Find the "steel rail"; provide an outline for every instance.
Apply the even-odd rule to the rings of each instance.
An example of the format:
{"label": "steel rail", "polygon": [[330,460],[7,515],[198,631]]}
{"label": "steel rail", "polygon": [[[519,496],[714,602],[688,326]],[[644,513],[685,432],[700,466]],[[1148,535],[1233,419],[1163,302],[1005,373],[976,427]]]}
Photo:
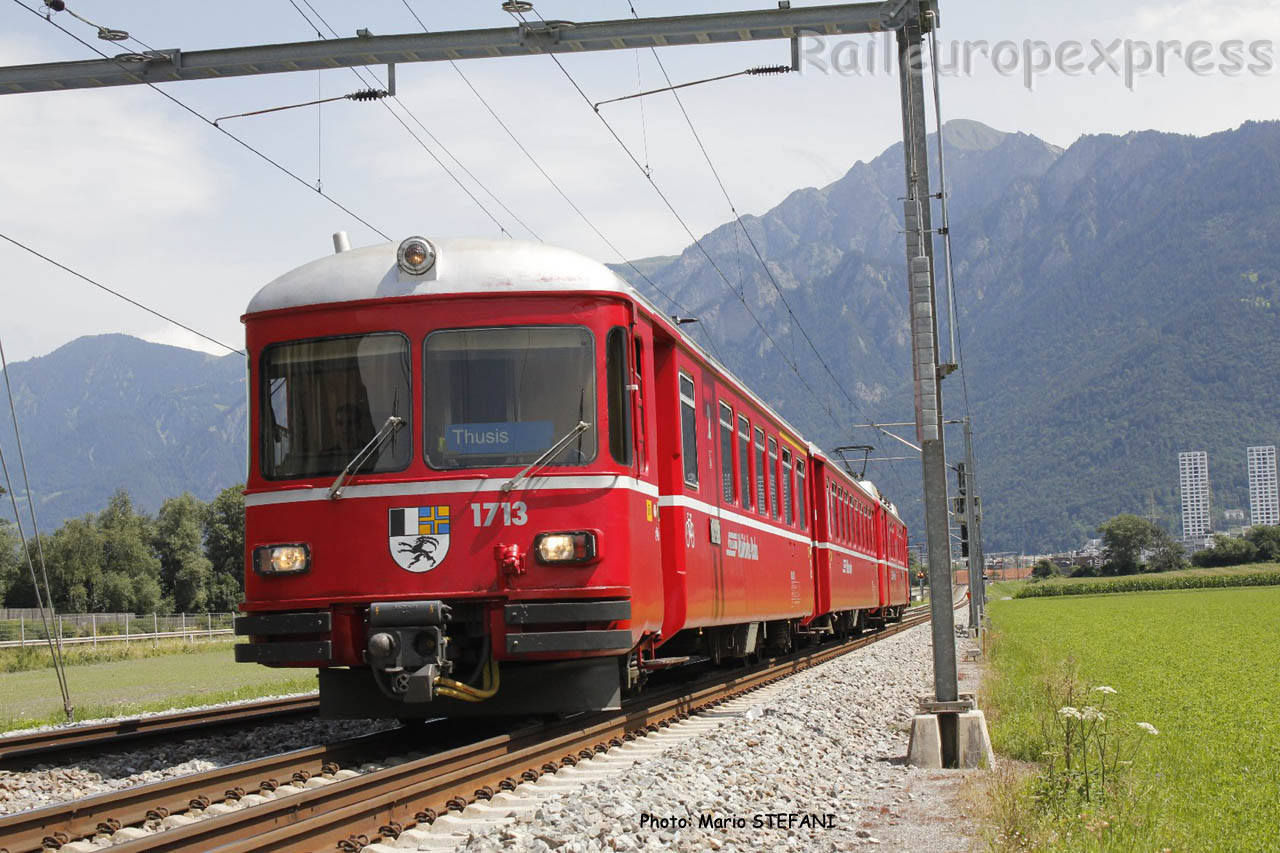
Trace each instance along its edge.
{"label": "steel rail", "polygon": [[66,752],[116,743],[198,732],[229,725],[243,725],[313,714],[318,708],[318,699],[312,695],[244,703],[78,726],[71,726],[13,735],[0,736],[0,767],[6,767],[21,758],[25,764],[31,760],[46,760]]}
{"label": "steel rail", "polygon": [[372,842],[393,821],[407,826],[488,797],[485,788],[512,787],[519,778],[534,778],[633,738],[734,697],[929,621],[926,614],[855,641],[799,653],[725,678],[717,676],[638,698],[617,711],[595,713],[570,721],[544,725],[528,731],[508,733],[431,756],[270,801],[118,845],[117,852],[211,850],[242,853],[250,851],[301,851],[332,847],[337,842],[361,831]]}
{"label": "steel rail", "polygon": [[127,826],[136,826],[196,807],[196,802],[203,799],[205,805],[272,789],[295,780],[303,782],[312,777],[331,776],[345,765],[404,752],[430,737],[431,744],[437,749],[476,738],[478,724],[488,735],[493,727],[482,722],[441,720],[428,722],[428,728],[407,735],[404,729],[392,729],[322,745],[287,752],[76,800],[0,817],[0,849],[10,853],[31,853]]}

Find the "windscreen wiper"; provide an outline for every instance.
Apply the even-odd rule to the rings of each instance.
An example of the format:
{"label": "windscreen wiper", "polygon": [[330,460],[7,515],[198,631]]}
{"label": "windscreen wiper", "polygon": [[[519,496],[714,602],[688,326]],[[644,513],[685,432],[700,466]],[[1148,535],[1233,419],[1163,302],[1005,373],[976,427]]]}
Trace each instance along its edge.
{"label": "windscreen wiper", "polygon": [[577,425],[548,449],[532,463],[514,477],[503,484],[500,491],[504,494],[508,494],[522,481],[530,477],[533,472],[547,464],[561,452],[578,436],[591,427],[590,423],[580,420]]}
{"label": "windscreen wiper", "polygon": [[380,449],[382,445],[404,425],[404,419],[397,416],[391,415],[377,433],[352,459],[334,481],[328,492],[328,499],[336,499],[341,496],[345,480],[365,462],[370,457]]}

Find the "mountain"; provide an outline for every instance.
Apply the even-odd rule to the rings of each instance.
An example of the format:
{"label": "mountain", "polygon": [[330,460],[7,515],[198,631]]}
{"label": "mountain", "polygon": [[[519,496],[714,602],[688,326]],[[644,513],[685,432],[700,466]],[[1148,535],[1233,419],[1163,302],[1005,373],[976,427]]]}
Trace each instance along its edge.
{"label": "mountain", "polygon": [[[1208,450],[1215,511],[1248,506],[1245,447],[1280,442],[1280,123],[1255,123],[1203,138],[1153,132],[1083,137],[1065,151],[1027,134],[1001,132],[976,122],[955,120],[944,126],[960,336],[966,370],[943,382],[948,417],[961,416],[967,396],[974,419],[987,551],[1053,549],[1078,545],[1105,519],[1120,512],[1155,513],[1178,531],[1177,452]],[[878,443],[878,455],[909,456],[907,448],[854,424],[913,420],[901,206],[905,180],[899,145],[825,187],[798,189],[761,216],[743,216],[749,242],[736,221],[721,225],[679,255],[635,261],[657,290],[625,264],[616,267],[661,307],[702,321],[685,328],[820,446]],[[100,509],[113,489],[124,485],[147,510],[186,489],[205,499],[244,477],[245,392],[242,357],[217,358],[115,335],[80,339],[45,357],[10,366],[43,523]],[[872,461],[867,473],[897,502],[914,531],[922,530],[919,463]],[[957,429],[949,451],[953,461],[962,453]]]}
{"label": "mountain", "polygon": [[[10,365],[10,377],[33,489],[39,497],[36,507],[42,530],[50,531],[67,518],[101,510],[114,490],[124,486],[141,508],[154,512],[166,498],[188,491],[207,501],[224,487],[244,480],[246,419],[245,365],[242,355],[216,357],[180,348],[150,343],[122,334],[82,337],[45,356]],[[7,461],[16,462],[16,448],[7,412],[0,435]],[[10,464],[10,474],[19,478],[18,466]],[[15,492],[22,495],[20,480],[15,480]],[[0,514],[11,518],[10,506]]]}
{"label": "mountain", "polygon": [[[966,395],[973,411],[988,552],[1075,546],[1113,513],[1156,511],[1173,531],[1178,529],[1177,451],[1208,449],[1216,510],[1248,505],[1244,447],[1280,440],[1280,215],[1280,123],[1252,124],[1202,139],[1154,132],[1082,138],[1065,151],[1026,134],[1003,133],[968,120],[945,125],[955,275],[967,388],[955,377],[944,383],[948,416],[962,415]],[[700,335],[729,366],[823,445],[876,443],[896,456],[901,446],[850,424],[913,420],[901,203],[905,182],[900,144],[824,188],[798,190],[762,217],[744,217],[743,225],[769,265],[776,288],[735,222],[719,227],[699,241],[729,280],[727,287],[696,245],[650,275],[657,287],[702,319]],[[919,465],[873,463],[868,471],[920,529]],[[635,282],[660,305],[670,304],[643,281]],[[752,306],[773,343],[749,315],[739,294]],[[800,379],[775,349],[797,364]]]}

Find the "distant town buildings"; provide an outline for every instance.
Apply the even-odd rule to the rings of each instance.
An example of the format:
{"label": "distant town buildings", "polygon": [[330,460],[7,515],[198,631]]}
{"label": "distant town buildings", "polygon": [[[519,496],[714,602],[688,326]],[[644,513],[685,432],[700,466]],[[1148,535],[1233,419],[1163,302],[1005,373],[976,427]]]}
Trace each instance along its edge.
{"label": "distant town buildings", "polygon": [[1276,446],[1247,447],[1247,458],[1250,500],[1251,525],[1280,525],[1280,498],[1277,491],[1277,473]]}
{"label": "distant town buildings", "polygon": [[1183,529],[1183,539],[1187,541],[1204,540],[1209,534],[1211,527],[1209,482],[1207,452],[1203,451],[1179,453],[1179,468]]}

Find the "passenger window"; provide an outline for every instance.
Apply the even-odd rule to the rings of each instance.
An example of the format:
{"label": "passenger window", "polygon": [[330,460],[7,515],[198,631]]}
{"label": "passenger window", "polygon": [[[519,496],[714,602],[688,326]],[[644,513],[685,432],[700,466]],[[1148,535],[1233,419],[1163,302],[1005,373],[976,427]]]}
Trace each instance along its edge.
{"label": "passenger window", "polygon": [[697,490],[698,485],[698,461],[695,386],[691,378],[682,373],[679,376],[679,384],[681,407],[682,449],[683,470],[685,483]]}
{"label": "passenger window", "polygon": [[643,391],[643,344],[638,337],[634,341],[634,354],[632,380],[635,386],[634,396],[636,415],[636,433],[634,443],[639,459],[639,466],[642,473],[648,471],[648,464],[646,418]]}
{"label": "passenger window", "polygon": [[606,342],[607,405],[609,444],[611,456],[620,464],[629,466],[632,461],[632,432],[631,393],[629,389],[631,382],[631,373],[628,361],[628,350],[627,331],[622,327],[614,327],[609,331]]}
{"label": "passenger window", "polygon": [[796,491],[798,516],[801,529],[807,527],[807,519],[805,501],[805,485],[806,463],[804,459],[796,459],[796,472],[797,484]]}
{"label": "passenger window", "polygon": [[782,452],[783,469],[782,482],[782,499],[785,523],[789,525],[794,524],[794,519],[792,503],[792,456],[789,449],[784,448]]}
{"label": "passenger window", "polygon": [[744,509],[750,510],[752,506],[751,494],[752,494],[750,471],[750,424],[746,417],[739,415],[738,421],[739,461],[740,466],[739,485],[741,504]]}
{"label": "passenger window", "polygon": [[776,440],[770,436],[768,440],[770,481],[769,486],[769,500],[772,516],[776,519],[780,517],[778,494],[778,450]]}
{"label": "passenger window", "polygon": [[730,406],[722,402],[720,406],[721,444],[721,465],[722,493],[725,504],[730,504],[734,503],[734,485],[733,481],[735,469],[734,446],[734,414]]}
{"label": "passenger window", "polygon": [[755,432],[755,454],[756,492],[756,504],[758,511],[762,514],[767,514],[768,510],[767,497],[767,480],[765,460],[765,442],[763,429],[756,427]]}

